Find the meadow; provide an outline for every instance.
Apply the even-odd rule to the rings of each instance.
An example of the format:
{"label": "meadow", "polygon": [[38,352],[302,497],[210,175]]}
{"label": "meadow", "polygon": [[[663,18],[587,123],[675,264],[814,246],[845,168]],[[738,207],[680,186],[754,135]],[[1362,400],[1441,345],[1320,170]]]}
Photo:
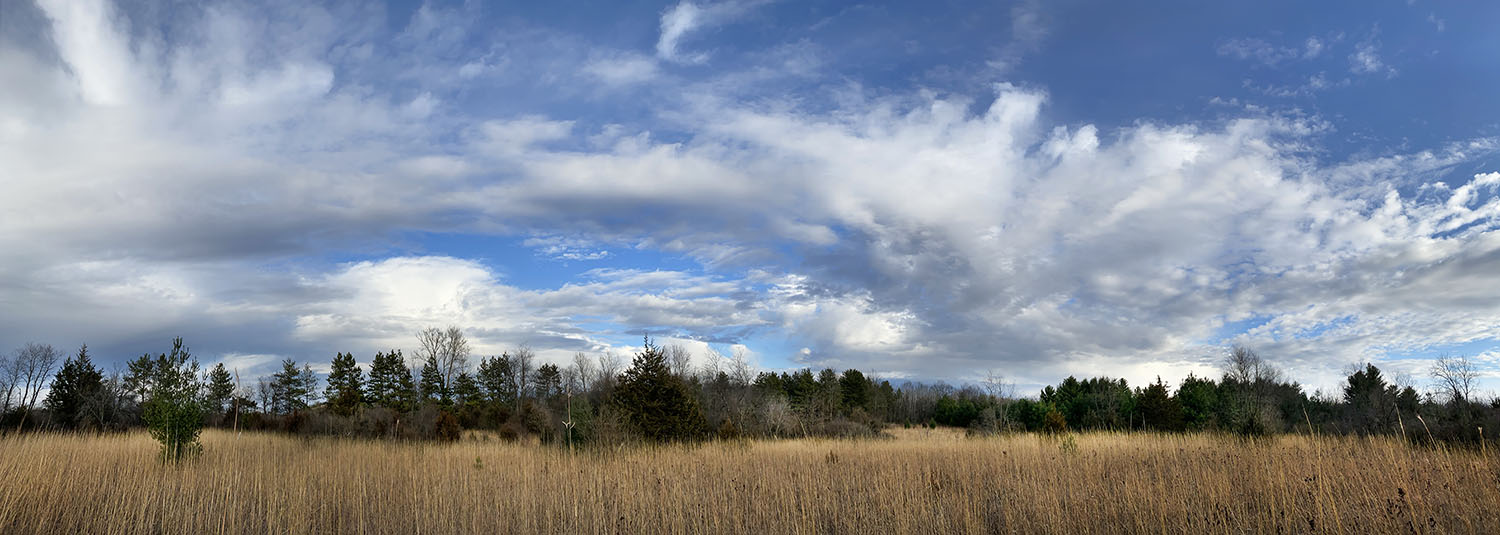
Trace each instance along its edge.
{"label": "meadow", "polygon": [[1030,434],[970,438],[953,431],[895,429],[890,439],[741,441],[570,452],[553,446],[504,442],[473,433],[455,444],[314,438],[209,429],[203,435],[204,454],[180,465],[165,465],[155,456],[159,446],[143,432],[103,435],[11,434],[0,441],[0,533],[1161,533],[1500,533],[1500,461],[1493,452],[1416,447],[1388,438],[1279,436],[1253,440],[1206,434],[1085,433],[1058,437]]}

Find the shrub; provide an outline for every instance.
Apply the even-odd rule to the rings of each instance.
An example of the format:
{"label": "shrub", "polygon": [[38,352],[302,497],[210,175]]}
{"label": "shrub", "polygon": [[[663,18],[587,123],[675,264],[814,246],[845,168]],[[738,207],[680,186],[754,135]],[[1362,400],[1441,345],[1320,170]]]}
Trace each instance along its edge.
{"label": "shrub", "polygon": [[448,411],[441,411],[437,416],[435,433],[437,441],[450,442],[456,441],[461,437],[462,429],[456,417]]}

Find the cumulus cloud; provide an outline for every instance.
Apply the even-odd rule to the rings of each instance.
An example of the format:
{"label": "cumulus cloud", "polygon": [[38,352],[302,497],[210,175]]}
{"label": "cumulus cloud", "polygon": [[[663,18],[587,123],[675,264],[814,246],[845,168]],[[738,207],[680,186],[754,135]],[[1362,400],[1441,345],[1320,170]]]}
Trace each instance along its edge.
{"label": "cumulus cloud", "polygon": [[[1251,111],[1226,121],[1178,124],[1145,121],[1119,128],[1049,121],[1045,88],[999,83],[986,95],[846,89],[831,109],[788,99],[739,99],[708,82],[650,98],[660,119],[586,120],[565,107],[523,113],[479,107],[451,114],[470,89],[462,69],[506,55],[495,47],[451,47],[476,37],[451,12],[421,11],[393,44],[371,53],[373,23],[314,25],[300,45],[282,49],[275,32],[227,7],[182,14],[197,39],[158,44],[104,4],[41,4],[55,30],[42,53],[8,45],[0,56],[5,81],[0,148],[9,176],[0,205],[0,303],[27,312],[0,324],[0,341],[45,337],[103,337],[121,349],[178,333],[200,338],[196,347],[253,368],[276,356],[325,359],[334,352],[407,347],[416,328],[452,323],[465,326],[481,352],[495,353],[525,342],[559,363],[575,351],[624,350],[620,341],[647,332],[717,348],[773,332],[806,351],[778,357],[809,365],[854,366],[892,376],[962,379],[997,366],[1023,381],[1053,381],[1059,373],[1128,375],[1133,380],[1205,370],[1226,343],[1246,342],[1305,377],[1326,377],[1350,362],[1441,345],[1500,338],[1498,175],[1488,169],[1454,175],[1455,167],[1495,153],[1494,140],[1344,161],[1324,161],[1316,147],[1327,128],[1316,120]],[[581,262],[627,246],[697,260],[694,269],[599,267],[551,288],[524,288],[478,260],[405,251],[392,244],[408,233],[484,233],[517,238],[540,254]],[[661,55],[681,62],[683,36],[730,19],[685,2],[663,14]],[[576,52],[565,72],[608,77],[585,68],[608,54]],[[306,20],[342,20],[328,12]]]}

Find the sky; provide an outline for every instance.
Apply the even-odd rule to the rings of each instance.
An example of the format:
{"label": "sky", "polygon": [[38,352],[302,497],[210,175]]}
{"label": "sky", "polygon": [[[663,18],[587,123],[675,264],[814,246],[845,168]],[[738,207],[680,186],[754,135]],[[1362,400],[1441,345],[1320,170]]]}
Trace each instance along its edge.
{"label": "sky", "polygon": [[25,0],[0,2],[0,349],[40,341],[71,351],[84,342],[106,369],[181,337],[204,364],[222,362],[252,377],[288,358],[325,368],[337,351],[369,363],[377,350],[414,350],[417,330],[460,325],[480,357],[528,345],[546,362],[613,353],[627,360],[646,337],[687,346],[705,366],[739,350],[762,369],[853,367],[885,378],[973,383],[995,372],[1027,392],[1070,375],[1177,381],[1190,373],[1214,376],[1227,347],[1244,344],[1310,387],[1332,391],[1351,366],[1370,361],[1420,387],[1434,356],[1472,357],[1491,391],[1500,387],[1500,59],[1500,3],[1414,1],[910,2],[182,2]]}

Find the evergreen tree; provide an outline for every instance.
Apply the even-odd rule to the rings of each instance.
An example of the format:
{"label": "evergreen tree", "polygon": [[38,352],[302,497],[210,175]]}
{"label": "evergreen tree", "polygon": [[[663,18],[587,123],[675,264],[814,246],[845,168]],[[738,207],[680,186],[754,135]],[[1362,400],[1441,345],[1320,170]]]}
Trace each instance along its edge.
{"label": "evergreen tree", "polygon": [[1344,400],[1347,404],[1348,418],[1353,431],[1361,433],[1378,433],[1392,431],[1396,425],[1396,416],[1398,391],[1396,387],[1387,383],[1378,368],[1372,364],[1367,364],[1364,369],[1358,370],[1349,376],[1343,390]]}
{"label": "evergreen tree", "polygon": [[831,369],[825,369],[819,373],[816,385],[815,407],[818,413],[826,417],[831,417],[837,413],[842,402],[843,397],[840,391],[839,375]]}
{"label": "evergreen tree", "polygon": [[536,396],[541,399],[549,399],[561,393],[561,374],[559,368],[553,364],[545,364],[538,367],[534,379]]}
{"label": "evergreen tree", "polygon": [[1219,411],[1218,388],[1215,382],[1211,379],[1199,378],[1191,374],[1179,385],[1176,397],[1182,407],[1185,427],[1190,430],[1208,430],[1217,425],[1217,415]]}
{"label": "evergreen tree", "polygon": [[1141,424],[1148,429],[1164,431],[1179,431],[1183,425],[1183,410],[1180,402],[1177,398],[1170,396],[1168,388],[1159,376],[1156,382],[1149,385],[1137,394],[1137,410],[1140,414]]}
{"label": "evergreen tree", "polygon": [[846,413],[858,408],[866,408],[869,402],[870,384],[862,372],[856,369],[849,369],[844,371],[839,381],[839,388],[841,392],[843,409]]}
{"label": "evergreen tree", "polygon": [[[87,404],[95,398],[104,386],[102,373],[91,362],[85,345],[80,350],[76,357],[66,359],[62,367],[56,374],[44,403],[56,423],[65,428],[85,425]],[[101,422],[91,422],[96,425]]]}
{"label": "evergreen tree", "polygon": [[816,401],[816,395],[818,391],[818,383],[809,369],[801,369],[790,375],[784,374],[780,381],[785,391],[789,404],[794,408],[800,411],[806,411],[811,410]]}
{"label": "evergreen tree", "polygon": [[421,369],[420,393],[424,402],[429,401],[447,405],[449,399],[449,393],[444,382],[439,364],[435,356],[429,356]]}
{"label": "evergreen tree", "polygon": [[454,381],[453,396],[455,404],[463,406],[477,406],[483,402],[485,398],[479,387],[477,382],[466,371],[458,375]]}
{"label": "evergreen tree", "polygon": [[362,389],[362,372],[355,361],[351,353],[337,353],[328,376],[326,395],[329,407],[334,413],[344,416],[350,416],[363,400],[364,396]]}
{"label": "evergreen tree", "polygon": [[127,372],[123,381],[123,386],[126,394],[138,402],[144,402],[148,395],[156,374],[155,366],[157,361],[149,353],[127,362]]}
{"label": "evergreen tree", "polygon": [[320,398],[318,387],[318,380],[316,372],[311,368],[310,364],[305,363],[299,375],[299,379],[301,382],[302,404],[306,407],[310,407],[316,404]]}
{"label": "evergreen tree", "polygon": [[651,344],[648,338],[642,352],[634,358],[631,368],[623,372],[610,403],[624,415],[628,423],[646,439],[658,441],[678,441],[699,438],[707,426],[696,399],[686,384],[670,370],[663,351]]}
{"label": "evergreen tree", "polygon": [[223,414],[233,394],[234,388],[231,374],[222,363],[218,363],[210,371],[208,375],[208,383],[206,391],[206,408],[216,414]]}
{"label": "evergreen tree", "polygon": [[372,363],[365,393],[368,401],[375,404],[398,410],[401,386],[400,376],[404,371],[409,376],[399,351],[394,350],[388,353],[384,352],[377,352]]}
{"label": "evergreen tree", "polygon": [[481,360],[478,372],[478,383],[490,403],[496,406],[509,405],[515,401],[516,393],[514,387],[515,381],[513,380],[514,368],[508,356],[500,356]]}
{"label": "evergreen tree", "polygon": [[274,375],[271,387],[271,408],[273,412],[280,414],[288,414],[307,408],[307,387],[302,372],[291,359],[284,359],[282,370]]}
{"label": "evergreen tree", "polygon": [[152,436],[162,444],[162,455],[165,460],[175,461],[202,451],[197,439],[203,424],[203,407],[199,397],[202,386],[198,380],[199,371],[198,364],[191,356],[179,337],[174,339],[172,353],[159,355],[152,364],[153,373],[147,399],[143,405],[143,416]]}

